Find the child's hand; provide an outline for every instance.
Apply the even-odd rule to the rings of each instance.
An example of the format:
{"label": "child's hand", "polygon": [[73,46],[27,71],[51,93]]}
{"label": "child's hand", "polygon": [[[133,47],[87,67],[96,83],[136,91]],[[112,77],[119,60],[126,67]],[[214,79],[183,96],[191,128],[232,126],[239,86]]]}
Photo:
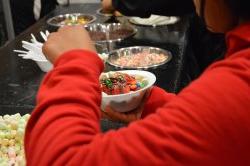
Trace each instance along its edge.
{"label": "child's hand", "polygon": [[57,60],[56,59],[64,53],[71,50],[78,49],[84,49],[90,51],[96,52],[94,45],[87,31],[81,26],[66,26],[59,29],[58,32],[51,33],[48,37],[48,40],[44,43],[43,48],[42,47],[44,55],[46,55],[47,59],[53,63]]}
{"label": "child's hand", "polygon": [[102,5],[103,11],[107,11],[107,12],[111,11],[111,12],[115,10],[113,7],[112,2],[112,0],[102,0]]}

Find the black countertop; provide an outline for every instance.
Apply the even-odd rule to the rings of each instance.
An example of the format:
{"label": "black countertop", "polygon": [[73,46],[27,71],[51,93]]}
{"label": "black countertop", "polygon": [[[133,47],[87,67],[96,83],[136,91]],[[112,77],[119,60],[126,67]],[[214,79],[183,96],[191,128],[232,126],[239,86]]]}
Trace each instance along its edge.
{"label": "black countertop", "polygon": [[[6,45],[0,49],[0,115],[8,114],[21,113],[21,114],[30,113],[34,107],[35,103],[35,98],[39,85],[45,74],[46,73],[41,72],[37,65],[32,60],[25,60],[17,56],[13,51],[15,49],[20,49],[22,39],[23,40],[30,40],[30,35],[32,32],[35,36],[39,36],[39,31],[43,31],[47,29],[52,30],[46,23],[46,20],[51,17],[58,14],[78,12],[93,14],[96,14],[96,10],[100,8],[100,4],[86,4],[84,5],[74,5],[67,7],[59,7],[47,16],[39,21]],[[157,85],[165,89],[170,92],[178,92],[181,88],[181,74],[185,60],[186,43],[189,23],[187,18],[182,18],[177,24],[173,25],[156,27],[134,26],[138,29],[138,33],[134,36],[116,45],[117,48],[129,46],[142,45],[156,46],[170,51],[173,55],[173,59],[161,69],[157,69],[157,74],[158,80]],[[104,22],[108,21],[108,18],[96,15],[98,18],[96,22]],[[123,17],[120,22],[127,21]]]}

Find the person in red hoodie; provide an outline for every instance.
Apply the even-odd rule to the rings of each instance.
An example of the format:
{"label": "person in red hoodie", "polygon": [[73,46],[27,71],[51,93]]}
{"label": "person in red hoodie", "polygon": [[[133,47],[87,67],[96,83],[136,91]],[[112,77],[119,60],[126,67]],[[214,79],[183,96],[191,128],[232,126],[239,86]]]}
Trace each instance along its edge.
{"label": "person in red hoodie", "polygon": [[241,0],[194,0],[198,13],[203,17],[209,29],[218,32],[227,32],[227,43],[228,49],[224,60],[214,63],[196,80],[177,95],[169,94],[157,87],[153,88],[144,107],[144,118],[131,123],[127,127],[105,133],[101,132],[99,122],[101,115],[100,107],[101,99],[101,92],[99,84],[99,77],[104,67],[103,63],[96,53],[93,45],[87,32],[79,27],[68,27],[62,28],[57,32],[51,34],[43,49],[48,58],[54,65],[54,69],[48,73],[41,85],[37,98],[37,105],[31,116],[26,129],[25,140],[25,148],[27,165],[116,165],[200,165],[204,166],[219,165],[250,165],[249,151],[250,147],[250,54],[250,22],[249,1]]}

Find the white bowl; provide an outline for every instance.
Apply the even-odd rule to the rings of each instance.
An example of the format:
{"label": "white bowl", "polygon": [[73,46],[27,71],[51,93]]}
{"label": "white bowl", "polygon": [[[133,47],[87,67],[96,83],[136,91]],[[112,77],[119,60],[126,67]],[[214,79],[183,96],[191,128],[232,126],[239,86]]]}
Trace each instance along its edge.
{"label": "white bowl", "polygon": [[50,72],[48,71],[52,70],[53,66],[48,60],[34,60],[43,72]]}
{"label": "white bowl", "polygon": [[108,95],[103,92],[102,95],[102,100],[101,109],[103,110],[108,106],[119,112],[128,112],[132,110],[137,108],[140,104],[143,98],[143,97],[147,91],[148,90],[152,87],[156,80],[156,76],[153,73],[145,71],[135,70],[125,70],[121,71],[118,71],[124,73],[131,75],[136,75],[143,76],[148,82],[148,84],[143,88],[137,91],[133,91],[129,93],[117,95]]}

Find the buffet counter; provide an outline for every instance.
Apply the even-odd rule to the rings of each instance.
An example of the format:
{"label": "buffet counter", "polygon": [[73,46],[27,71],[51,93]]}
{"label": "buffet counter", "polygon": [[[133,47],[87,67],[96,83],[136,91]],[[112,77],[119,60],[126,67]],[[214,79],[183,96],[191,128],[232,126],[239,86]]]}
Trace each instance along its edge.
{"label": "buffet counter", "polygon": [[[35,105],[35,97],[41,81],[45,75],[33,61],[29,60],[25,60],[17,56],[18,55],[12,51],[15,49],[21,49],[21,40],[30,40],[30,34],[33,33],[36,37],[40,36],[38,32],[48,30],[52,31],[53,29],[46,24],[47,19],[60,14],[71,13],[78,13],[76,12],[91,14],[97,16],[96,23],[112,22],[114,21],[127,22],[125,17],[116,19],[102,16],[96,14],[96,11],[100,8],[100,4],[86,4],[84,5],[74,5],[67,7],[59,7],[18,36],[12,41],[0,49],[0,115],[20,113],[21,114],[31,113],[31,112]],[[172,59],[164,67],[157,70],[157,85],[170,92],[177,93],[182,87],[182,72],[185,61],[185,57],[187,38],[189,23],[188,18],[181,18],[180,21],[173,25],[155,27],[149,26],[143,26],[131,25],[137,28],[137,32],[134,36],[124,40],[116,45],[115,48],[121,48],[131,46],[152,46],[161,48],[170,51],[172,54]],[[113,125],[110,122],[109,125]],[[108,126],[112,128],[114,126]]]}

